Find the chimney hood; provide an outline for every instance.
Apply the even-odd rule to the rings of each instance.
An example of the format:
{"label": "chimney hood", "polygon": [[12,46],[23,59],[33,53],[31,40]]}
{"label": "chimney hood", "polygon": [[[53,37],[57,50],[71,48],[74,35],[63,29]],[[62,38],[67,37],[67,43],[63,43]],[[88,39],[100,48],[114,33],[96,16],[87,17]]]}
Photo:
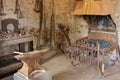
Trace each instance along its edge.
{"label": "chimney hood", "polygon": [[74,10],[72,14],[75,15],[101,15],[105,16],[106,15],[110,15],[114,22],[115,17],[114,10],[114,1],[112,0],[78,0],[80,1],[76,1],[75,9]]}

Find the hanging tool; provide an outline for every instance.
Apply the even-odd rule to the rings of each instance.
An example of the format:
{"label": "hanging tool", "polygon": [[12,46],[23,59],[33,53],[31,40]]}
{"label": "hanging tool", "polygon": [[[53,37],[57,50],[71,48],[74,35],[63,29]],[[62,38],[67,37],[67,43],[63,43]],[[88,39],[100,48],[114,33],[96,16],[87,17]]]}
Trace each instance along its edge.
{"label": "hanging tool", "polygon": [[18,0],[16,0],[16,4],[14,14],[17,14],[18,19],[19,18],[23,18],[24,17],[20,8],[20,5]]}
{"label": "hanging tool", "polygon": [[42,55],[47,54],[50,50],[50,49],[48,48],[44,49],[37,51],[38,50],[26,53],[17,52],[13,52],[18,54],[20,55],[16,55],[15,58],[22,61],[23,62],[23,66],[22,67],[19,71],[20,72],[24,75],[28,77],[28,75],[29,77],[31,73],[35,70],[42,70],[42,66],[39,64],[40,58]]}
{"label": "hanging tool", "polygon": [[35,0],[35,6],[34,11],[38,13],[40,13],[39,16],[39,21],[40,19],[39,24],[39,32],[41,32],[42,28],[43,16],[43,0]]}
{"label": "hanging tool", "polygon": [[43,7],[43,0],[35,0],[35,6],[34,11],[39,13],[40,12],[42,11]]}
{"label": "hanging tool", "polygon": [[0,0],[0,15],[5,15],[4,10],[3,4],[3,0]]}
{"label": "hanging tool", "polygon": [[39,17],[40,21],[39,24],[40,22],[39,26],[39,30],[41,33],[42,28],[43,16],[43,0],[39,0],[40,3],[39,8],[40,13]]}

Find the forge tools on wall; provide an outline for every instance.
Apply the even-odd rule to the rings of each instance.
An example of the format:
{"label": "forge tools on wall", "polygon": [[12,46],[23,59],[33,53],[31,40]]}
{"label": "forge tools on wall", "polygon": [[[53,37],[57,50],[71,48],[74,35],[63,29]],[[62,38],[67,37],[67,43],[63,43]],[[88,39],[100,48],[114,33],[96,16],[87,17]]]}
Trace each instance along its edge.
{"label": "forge tools on wall", "polygon": [[18,0],[16,0],[16,4],[14,14],[17,14],[18,19],[19,18],[23,18],[23,16],[22,12],[20,8],[20,5]]}
{"label": "forge tools on wall", "polygon": [[3,0],[0,0],[0,15],[5,15],[4,11]]}

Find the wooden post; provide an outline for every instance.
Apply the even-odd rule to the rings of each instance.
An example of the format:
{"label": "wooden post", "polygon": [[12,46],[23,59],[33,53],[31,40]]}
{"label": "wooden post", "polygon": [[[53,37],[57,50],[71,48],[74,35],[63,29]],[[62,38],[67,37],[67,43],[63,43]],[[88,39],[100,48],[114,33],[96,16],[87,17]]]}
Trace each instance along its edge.
{"label": "wooden post", "polygon": [[25,52],[28,52],[29,50],[29,42],[25,42]]}
{"label": "wooden post", "polygon": [[105,62],[104,64],[105,59],[104,56],[105,56],[103,51],[102,55],[102,59],[101,68],[101,77],[104,77],[105,69]]}
{"label": "wooden post", "polygon": [[51,48],[55,47],[55,22],[54,9],[54,0],[52,0],[52,13],[51,17],[50,30],[50,44]]}
{"label": "wooden post", "polygon": [[101,71],[100,67],[101,69],[100,64],[100,58],[99,60],[100,56],[99,49],[100,49],[100,45],[97,40],[97,57],[98,61],[97,62],[99,74],[101,73]]}

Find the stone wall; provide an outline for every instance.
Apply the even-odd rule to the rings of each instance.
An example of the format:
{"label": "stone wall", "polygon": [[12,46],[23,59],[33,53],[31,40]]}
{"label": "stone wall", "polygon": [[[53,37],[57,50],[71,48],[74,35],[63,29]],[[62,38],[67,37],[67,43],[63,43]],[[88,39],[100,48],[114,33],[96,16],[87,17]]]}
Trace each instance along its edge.
{"label": "stone wall", "polygon": [[[54,0],[54,8],[55,23],[55,27],[57,30],[57,24],[60,23],[64,24],[65,25],[70,27],[70,33],[69,35],[72,40],[78,39],[84,37],[88,35],[88,27],[89,27],[85,20],[78,16],[76,16],[72,15],[72,12],[74,8],[75,4],[75,0]],[[39,26],[39,14],[35,12],[34,12],[33,8],[34,10],[34,4],[35,4],[34,0],[19,0],[21,9],[23,13],[24,17],[24,18],[19,20],[20,24],[20,26],[25,28],[28,29],[32,27],[34,27],[38,28]],[[15,0],[3,0],[4,2],[4,6],[6,15],[4,16],[0,16],[0,20],[7,18],[13,18],[17,19],[17,17],[15,13],[14,15],[15,5]],[[44,14],[45,22],[44,20],[43,24],[46,24],[42,26],[46,26],[48,30],[49,33],[50,23],[51,23],[52,7],[52,2],[53,0],[43,0],[44,2]],[[116,21],[115,22],[117,26],[119,42],[120,45],[120,36],[119,38],[120,34],[120,7],[119,9],[120,5],[120,0],[114,0],[115,2],[115,11],[116,15],[115,13],[116,19],[115,19]]]}
{"label": "stone wall", "polygon": [[[37,13],[36,13],[33,11],[34,7],[34,0],[19,0],[21,10],[24,16],[24,18],[20,19],[19,18],[20,27],[28,28],[29,27],[37,27],[38,29],[39,23],[39,16],[38,18],[39,14]],[[2,19],[9,18],[13,18],[17,19],[17,15],[15,13],[14,15],[15,5],[15,1],[17,0],[3,0],[4,4],[4,10],[5,8],[4,12],[7,14],[4,16],[0,16],[1,19],[0,20]]]}
{"label": "stone wall", "polygon": [[[71,39],[78,39],[84,37],[88,35],[88,25],[81,17],[77,16],[73,16],[72,13],[73,10],[75,5],[75,0],[54,0],[55,2],[55,17],[56,29],[57,27],[57,23],[62,23],[69,26],[71,30],[70,29],[70,33],[69,35]],[[114,0],[115,8],[115,22],[117,26],[118,35],[118,39],[119,39],[118,41],[120,46],[120,7],[119,9],[120,5],[120,0]],[[52,1],[53,0],[45,0],[46,6],[48,6],[46,9],[47,11],[49,8],[48,14],[51,13],[49,6],[50,4],[48,3]]]}
{"label": "stone wall", "polygon": [[[10,18],[17,19],[19,21],[19,28],[25,28],[27,30],[33,27],[34,27],[38,28],[39,26],[39,14],[35,12],[34,12],[33,8],[34,10],[34,4],[35,4],[34,0],[17,0],[19,1],[21,10],[24,16],[24,18],[18,19],[17,18],[17,16],[18,15],[14,14],[16,2],[16,0],[3,0],[4,11],[6,15],[2,16],[0,16],[0,23],[1,21],[2,20],[8,18]],[[13,52],[14,51],[19,51],[19,45],[10,45],[12,46],[0,47],[0,54],[3,54],[1,55],[5,54],[9,54]],[[1,24],[0,27],[1,29]]]}
{"label": "stone wall", "polygon": [[[70,27],[70,33],[69,35],[71,39],[75,39],[79,37],[80,38],[86,36],[87,36],[88,28],[89,27],[81,26],[86,22],[83,19],[78,16],[77,17],[72,15],[72,12],[74,8],[75,4],[75,0],[54,0],[54,8],[55,22],[55,27],[57,30],[57,24],[60,23],[61,23]],[[35,27],[38,28],[39,26],[39,14],[35,12],[34,12],[33,8],[34,10],[34,4],[35,4],[34,0],[19,0],[22,12],[23,12],[24,18],[22,19],[20,19],[20,26],[27,28]],[[6,15],[4,16],[0,16],[0,20],[6,18],[17,18],[16,14],[14,14],[15,6],[15,0],[4,0],[4,6]],[[47,28],[49,29],[50,27],[51,18],[52,10],[52,2],[53,0],[43,0],[44,2],[44,14],[46,21],[45,23]],[[119,20],[120,12],[119,14],[120,10],[119,5],[120,4],[120,0],[115,0],[115,7],[116,23],[118,28],[119,28],[120,24],[119,25],[120,18]],[[118,29],[118,31],[119,33],[120,31],[119,31],[120,29]],[[43,23],[44,25],[44,22]]]}
{"label": "stone wall", "polygon": [[[69,35],[71,39],[78,39],[84,37],[88,35],[88,25],[86,28],[85,24],[86,26],[87,24],[81,17],[77,16],[77,17],[72,14],[72,12],[74,8],[75,4],[75,0],[54,0],[54,9],[55,21],[55,27],[57,30],[57,24],[60,23],[64,24],[65,25],[70,27],[70,33]],[[52,2],[53,0],[44,0],[45,6],[45,14],[47,15],[46,19],[47,21],[47,27],[50,27],[50,18],[52,11],[51,13],[52,7]]]}
{"label": "stone wall", "polygon": [[[79,37],[79,38],[83,37],[87,35],[87,30],[88,28],[83,26],[82,28],[81,25],[83,24],[81,23],[85,21],[84,20],[79,17],[76,17],[72,15],[72,12],[74,8],[75,2],[75,0],[54,0],[54,7],[55,23],[55,27],[57,30],[57,24],[60,23],[64,24],[65,25],[70,27],[70,33],[69,35],[71,39]],[[23,27],[26,29],[30,29],[28,28],[34,27],[39,28],[39,14],[35,12],[34,12],[33,8],[34,9],[35,0],[19,0],[20,4],[21,10],[24,16],[24,18],[20,19],[19,20],[20,25],[18,26]],[[0,16],[0,20],[7,18],[13,18],[17,19],[17,15],[15,13],[14,15],[15,5],[15,1],[17,0],[4,0],[4,6],[6,15],[4,16]],[[44,13],[45,23],[43,20],[43,24],[47,24],[45,25],[48,29],[49,31],[51,21],[52,9],[52,4],[53,0],[43,0],[44,2]],[[84,31],[81,29],[84,29],[85,33],[81,32]],[[77,29],[81,30],[79,31],[79,33]],[[83,20],[82,22],[81,20],[82,20]]]}

